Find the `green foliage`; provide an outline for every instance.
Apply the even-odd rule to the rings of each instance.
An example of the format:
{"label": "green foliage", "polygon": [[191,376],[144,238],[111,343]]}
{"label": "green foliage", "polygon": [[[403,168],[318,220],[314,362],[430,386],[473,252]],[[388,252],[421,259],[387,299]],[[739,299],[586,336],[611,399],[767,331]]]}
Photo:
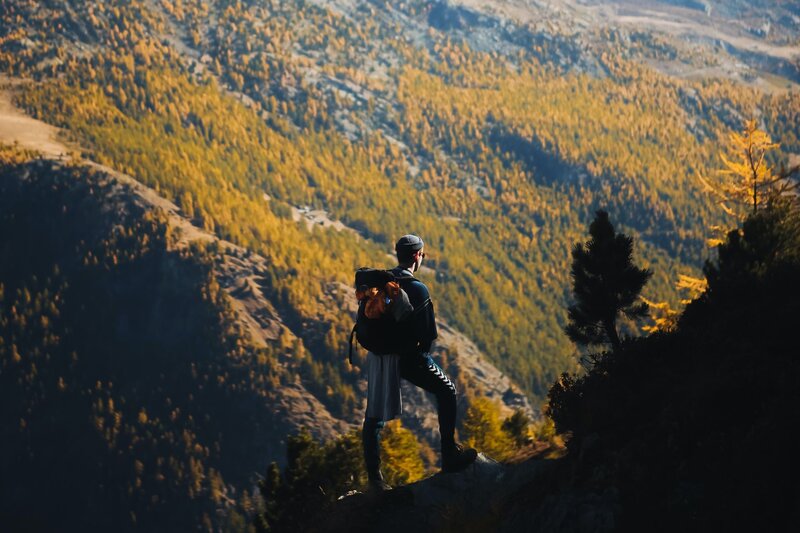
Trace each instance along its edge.
{"label": "green foliage", "polygon": [[605,211],[598,211],[590,227],[591,239],[584,244],[577,242],[572,251],[573,262],[571,272],[576,304],[569,307],[569,323],[565,330],[570,339],[579,344],[610,344],[617,350],[621,344],[616,324],[617,317],[621,312],[631,319],[641,318],[647,315],[649,305],[639,300],[641,290],[653,274],[650,270],[636,267],[633,263],[633,239],[624,234],[615,232]]}
{"label": "green foliage", "polygon": [[579,389],[576,385],[577,378],[573,375],[568,373],[563,373],[556,382],[553,383],[548,394],[547,414],[553,421],[557,432],[561,434],[566,434],[570,432],[578,426],[577,414],[580,409],[581,393]]}
{"label": "green foliage", "polygon": [[224,520],[225,502],[247,497],[243,491],[232,492],[228,486],[244,487],[263,450],[258,448],[259,423],[280,427],[267,402],[274,384],[284,372],[266,348],[255,349],[237,324],[229,301],[213,275],[214,254],[205,248],[175,249],[176,238],[162,214],[144,211],[129,199],[132,193],[87,167],[32,160],[0,166],[0,352],[0,396],[5,452],[0,460],[0,477],[18,480],[11,486],[4,484],[0,500],[0,512],[11,529],[40,528],[115,529],[169,527],[202,522],[207,515],[212,526]]}
{"label": "green foliage", "polygon": [[717,248],[718,254],[718,262],[707,261],[704,271],[708,284],[707,294],[711,295],[728,290],[732,286],[759,282],[766,276],[800,263],[800,247],[796,246],[800,241],[800,217],[797,216],[796,199],[792,204],[775,206],[763,210],[760,216],[750,216],[744,222],[741,229],[735,229],[728,233],[726,241]]}
{"label": "green foliage", "polygon": [[[259,484],[265,504],[265,512],[255,521],[260,531],[295,531],[302,529],[322,515],[338,498],[350,491],[365,491],[367,479],[363,461],[363,451],[360,433],[355,429],[335,439],[321,443],[317,441],[306,431],[287,437],[287,465],[282,471],[276,462],[271,464],[264,479]],[[422,478],[425,473],[419,443],[413,433],[402,426],[399,420],[388,423],[382,432],[381,439],[382,470],[388,482],[395,486],[415,482]]]}
{"label": "green foliage", "polygon": [[266,477],[260,484],[260,489],[265,502],[266,511],[256,523],[262,531],[297,531],[349,490],[361,489],[365,486],[366,478],[363,467],[363,459],[360,434],[355,429],[335,440],[320,444],[306,430],[287,439],[287,465],[282,474],[276,462],[270,466]]}
{"label": "green foliage", "polygon": [[397,486],[415,482],[421,479],[425,473],[425,467],[420,452],[420,444],[415,435],[401,424],[400,419],[387,423],[381,433],[381,470],[388,484]]}
{"label": "green foliage", "polygon": [[549,410],[559,432],[571,432],[570,447],[575,479],[591,479],[592,487],[611,486],[619,492],[620,520],[635,530],[651,522],[653,516],[662,516],[664,529],[687,528],[702,530],[715,527],[790,529],[795,522],[793,489],[800,465],[793,451],[790,423],[799,400],[800,367],[796,354],[795,318],[800,310],[800,209],[795,201],[792,206],[760,210],[752,215],[719,246],[719,258],[706,266],[708,290],[686,307],[674,331],[637,339],[604,356],[581,378],[566,375],[551,388]]}
{"label": "green foliage", "polygon": [[564,444],[563,437],[557,433],[554,421],[545,413],[545,415],[539,422],[535,424],[531,431],[532,436],[535,441],[547,443],[556,452],[564,448]]}
{"label": "green foliage", "polygon": [[486,397],[477,397],[470,403],[462,423],[460,434],[467,445],[485,453],[495,459],[501,461],[507,459],[514,451],[515,443],[511,435],[504,430],[499,407],[496,403]]}
{"label": "green foliage", "polygon": [[516,409],[513,414],[504,420],[502,424],[502,429],[511,437],[517,448],[530,444],[531,438],[531,418],[521,409]]}

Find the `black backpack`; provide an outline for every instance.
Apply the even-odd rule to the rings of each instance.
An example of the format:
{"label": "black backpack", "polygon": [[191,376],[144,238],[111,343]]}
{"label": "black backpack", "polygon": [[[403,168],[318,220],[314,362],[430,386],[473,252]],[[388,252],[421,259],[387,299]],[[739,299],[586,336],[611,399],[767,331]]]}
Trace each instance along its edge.
{"label": "black backpack", "polygon": [[[416,278],[412,276],[396,276],[392,271],[368,268],[359,268],[355,274],[356,295],[359,301],[357,319],[350,336],[348,359],[352,365],[353,343],[354,336],[362,347],[371,352],[378,355],[397,353],[401,346],[404,335],[401,323],[416,311],[410,303],[407,295],[403,289],[404,284]],[[375,308],[382,310],[376,316]],[[379,298],[382,302],[371,301]]]}

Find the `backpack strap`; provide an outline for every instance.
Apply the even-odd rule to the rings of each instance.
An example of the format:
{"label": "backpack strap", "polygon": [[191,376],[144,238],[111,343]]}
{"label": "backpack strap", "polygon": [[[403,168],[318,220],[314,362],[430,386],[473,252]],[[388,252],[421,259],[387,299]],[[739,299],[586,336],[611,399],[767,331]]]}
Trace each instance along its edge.
{"label": "backpack strap", "polygon": [[432,300],[428,297],[423,304],[416,308],[414,310],[411,314],[413,316],[419,313],[423,310],[432,305]]}
{"label": "backpack strap", "polygon": [[356,332],[357,324],[354,324],[354,325],[349,338],[349,349],[348,360],[351,366],[353,365],[352,356],[353,358],[353,342],[354,336]]}
{"label": "backpack strap", "polygon": [[[395,275],[395,281],[403,288],[403,282],[420,282],[417,278],[412,275]],[[414,316],[416,315],[429,306],[432,305],[432,301],[430,297],[423,302],[423,304],[416,307],[414,309],[410,316]],[[390,271],[395,274],[396,270]]]}

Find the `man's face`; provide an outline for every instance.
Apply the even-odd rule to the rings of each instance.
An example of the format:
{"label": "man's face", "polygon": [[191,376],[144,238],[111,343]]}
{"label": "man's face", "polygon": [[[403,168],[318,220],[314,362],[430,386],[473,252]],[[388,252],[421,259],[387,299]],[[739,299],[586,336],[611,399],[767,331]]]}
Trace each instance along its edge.
{"label": "man's face", "polygon": [[415,256],[414,271],[418,271],[421,266],[423,260],[425,256],[424,249],[424,248],[416,252]]}

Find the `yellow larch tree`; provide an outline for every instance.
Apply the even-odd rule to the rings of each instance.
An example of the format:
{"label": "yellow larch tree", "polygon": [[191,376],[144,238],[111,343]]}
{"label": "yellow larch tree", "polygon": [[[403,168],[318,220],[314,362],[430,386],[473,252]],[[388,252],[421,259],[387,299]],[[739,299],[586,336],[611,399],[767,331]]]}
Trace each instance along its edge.
{"label": "yellow larch tree", "polygon": [[[699,176],[707,191],[716,197],[721,208],[729,215],[742,219],[750,212],[755,213],[761,207],[785,191],[786,176],[782,173],[775,174],[767,159],[768,153],[780,147],[779,143],[774,143],[769,135],[758,127],[755,119],[746,120],[742,133],[732,132],[729,137],[729,155],[721,154],[723,168],[716,172],[720,179],[712,180]],[[717,243],[712,239],[711,244]]]}

